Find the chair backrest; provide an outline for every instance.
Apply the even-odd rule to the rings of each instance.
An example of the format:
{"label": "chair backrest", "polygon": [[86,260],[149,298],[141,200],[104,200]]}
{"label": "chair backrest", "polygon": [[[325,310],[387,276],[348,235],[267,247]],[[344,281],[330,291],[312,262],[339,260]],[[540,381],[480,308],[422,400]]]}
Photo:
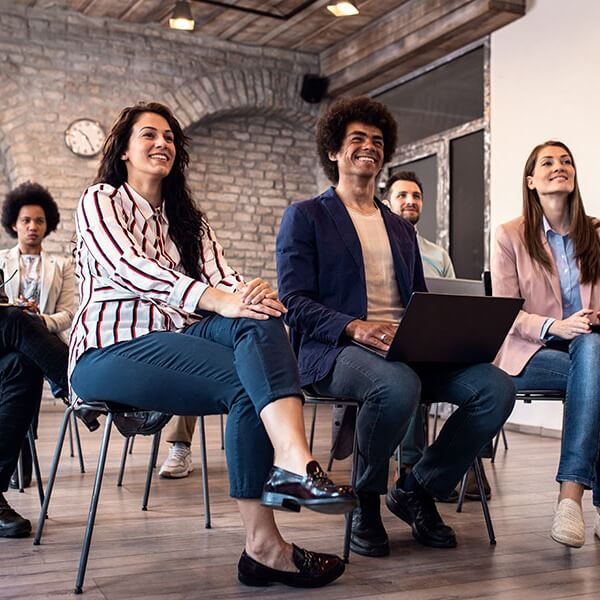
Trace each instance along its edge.
{"label": "chair backrest", "polygon": [[441,278],[433,277],[425,279],[428,291],[434,293],[442,293],[458,295],[478,296],[482,296],[486,295],[485,285],[483,280],[478,280],[454,278]]}

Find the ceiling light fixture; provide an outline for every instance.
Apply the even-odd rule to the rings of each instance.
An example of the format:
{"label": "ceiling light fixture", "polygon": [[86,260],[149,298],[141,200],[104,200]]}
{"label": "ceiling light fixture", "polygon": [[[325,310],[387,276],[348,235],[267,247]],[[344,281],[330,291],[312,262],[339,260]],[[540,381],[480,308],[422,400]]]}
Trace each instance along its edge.
{"label": "ceiling light fixture", "polygon": [[189,2],[186,0],[178,0],[174,8],[172,15],[169,19],[169,28],[188,31],[193,31],[195,26],[195,22],[191,12],[191,8]]}
{"label": "ceiling light fixture", "polygon": [[359,11],[356,5],[356,3],[348,0],[344,0],[342,1],[338,1],[333,4],[328,5],[327,8],[334,16],[338,17],[342,17],[358,15]]}

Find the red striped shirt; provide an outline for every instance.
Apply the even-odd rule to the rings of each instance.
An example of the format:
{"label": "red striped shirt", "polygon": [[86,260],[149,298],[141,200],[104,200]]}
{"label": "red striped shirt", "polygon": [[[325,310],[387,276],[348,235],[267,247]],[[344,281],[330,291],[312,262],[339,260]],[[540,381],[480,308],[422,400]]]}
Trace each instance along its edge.
{"label": "red striped shirt", "polygon": [[232,292],[242,280],[238,273],[228,266],[212,229],[202,238],[200,250],[202,276],[200,282],[182,273],[178,249],[169,235],[169,223],[161,209],[156,210],[140,195],[126,184],[117,189],[107,184],[97,184],[87,189],[81,197],[76,216],[77,246],[77,269],[80,285],[80,305],[74,319],[70,344],[69,372],[71,373],[78,359],[88,348],[105,347],[118,342],[134,339],[151,331],[177,331],[197,320],[198,316],[193,314],[201,295],[208,286]]}

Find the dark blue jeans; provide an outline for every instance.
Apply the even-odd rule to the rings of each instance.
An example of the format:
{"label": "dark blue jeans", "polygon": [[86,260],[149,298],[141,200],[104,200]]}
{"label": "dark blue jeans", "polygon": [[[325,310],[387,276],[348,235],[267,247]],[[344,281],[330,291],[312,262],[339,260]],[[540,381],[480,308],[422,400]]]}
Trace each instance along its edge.
{"label": "dark blue jeans", "polygon": [[357,346],[347,346],[339,355],[332,371],[324,380],[313,385],[317,392],[353,398],[363,402],[358,420],[359,466],[357,491],[386,493],[389,459],[404,436],[409,422],[419,402],[451,402],[459,407],[449,418],[436,439],[413,468],[413,472],[420,484],[436,497],[447,498],[481,449],[499,430],[512,411],[515,399],[515,389],[509,376],[490,364],[480,364],[466,367],[444,366],[411,366],[398,362],[390,362]]}
{"label": "dark blue jeans", "polygon": [[569,343],[564,343],[564,350],[552,348],[542,348],[531,358],[520,375],[512,378],[518,390],[533,389],[557,389],[566,392],[566,397],[559,467],[556,477],[557,482],[569,481],[581,484],[587,489],[593,489],[593,504],[600,507],[600,334],[590,333],[577,336]]}
{"label": "dark blue jeans", "polygon": [[261,321],[249,319],[231,319],[212,315],[180,332],[153,332],[130,341],[118,343],[105,348],[88,350],[78,361],[71,377],[71,383],[78,396],[85,400],[99,400],[117,402],[138,408],[180,415],[206,415],[227,413],[226,448],[231,496],[237,498],[259,498],[273,460],[273,449],[259,417],[260,412],[271,402],[286,396],[301,396],[295,359],[280,318]]}

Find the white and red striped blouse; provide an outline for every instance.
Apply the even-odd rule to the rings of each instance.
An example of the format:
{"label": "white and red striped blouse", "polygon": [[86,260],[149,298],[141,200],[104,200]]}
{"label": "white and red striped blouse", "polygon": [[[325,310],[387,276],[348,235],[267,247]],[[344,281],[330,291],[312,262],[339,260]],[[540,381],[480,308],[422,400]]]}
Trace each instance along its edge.
{"label": "white and red striped blouse", "polygon": [[193,313],[203,292],[209,287],[215,287],[232,293],[242,280],[238,273],[226,264],[221,247],[210,227],[201,240],[201,280],[197,281],[181,272],[180,256],[175,244],[168,234],[169,223],[161,209],[155,209],[129,185],[124,184],[117,189],[107,184],[97,184],[87,189],[82,195],[76,215],[77,247],[77,271],[80,289],[80,304],[74,319],[70,342],[69,374],[78,359],[87,349],[105,347],[119,342],[133,339],[153,331],[178,331],[200,318]]}

